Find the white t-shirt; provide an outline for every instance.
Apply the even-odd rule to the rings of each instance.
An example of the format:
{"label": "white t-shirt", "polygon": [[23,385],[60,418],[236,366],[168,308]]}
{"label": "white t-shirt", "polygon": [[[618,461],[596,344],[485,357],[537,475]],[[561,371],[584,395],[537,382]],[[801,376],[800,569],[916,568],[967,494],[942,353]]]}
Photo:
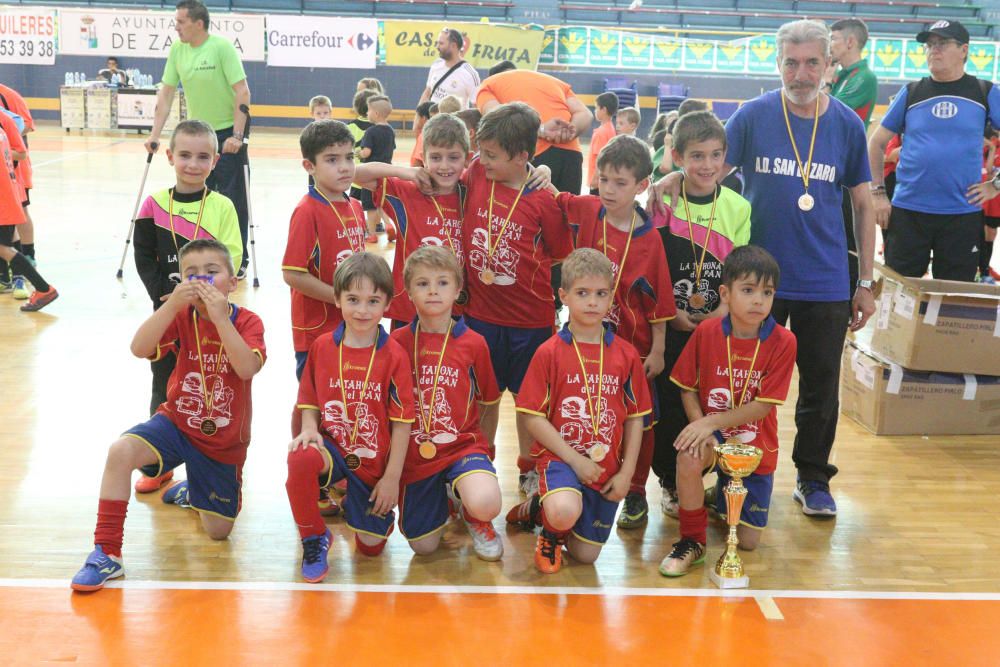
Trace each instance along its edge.
{"label": "white t-shirt", "polygon": [[[475,94],[480,84],[480,78],[476,69],[467,62],[463,62],[456,70],[449,75],[430,97],[430,101],[437,103],[448,95],[454,95],[460,99],[464,108],[469,107],[469,101],[475,99]],[[433,89],[434,85],[452,68],[446,64],[444,60],[439,58],[431,65],[427,81],[427,87]]]}

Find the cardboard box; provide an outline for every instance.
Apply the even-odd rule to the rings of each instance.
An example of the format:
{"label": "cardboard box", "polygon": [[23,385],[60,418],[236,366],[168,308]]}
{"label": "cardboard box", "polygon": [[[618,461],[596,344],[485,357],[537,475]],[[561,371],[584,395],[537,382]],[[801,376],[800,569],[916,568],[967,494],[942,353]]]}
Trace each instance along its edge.
{"label": "cardboard box", "polygon": [[841,376],[841,412],[877,435],[959,435],[1000,433],[1000,377],[911,370],[881,358],[857,341],[847,341],[843,352]]}
{"label": "cardboard box", "polygon": [[1000,286],[941,280],[906,278],[883,266],[876,266],[877,289],[876,310],[868,327],[874,327],[870,348],[881,357],[910,369],[1000,376]]}

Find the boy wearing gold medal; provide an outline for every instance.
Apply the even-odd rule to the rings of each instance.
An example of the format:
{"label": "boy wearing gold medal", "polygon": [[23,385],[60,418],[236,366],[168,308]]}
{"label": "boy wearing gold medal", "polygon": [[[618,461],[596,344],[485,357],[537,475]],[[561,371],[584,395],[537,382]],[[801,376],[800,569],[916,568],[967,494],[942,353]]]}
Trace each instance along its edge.
{"label": "boy wearing gold medal", "polygon": [[[733,248],[748,244],[750,237],[750,205],[738,193],[716,182],[722,179],[727,145],[725,130],[720,121],[708,110],[683,115],[674,126],[672,158],[683,170],[681,192],[674,210],[654,217],[659,230],[673,282],[673,298],[677,307],[677,317],[670,322],[663,351],[664,369],[672,369],[695,329],[705,320],[725,316],[727,310],[720,297],[724,261]],[[661,481],[661,511],[670,516],[677,518],[676,464],[677,453],[673,445],[679,433],[688,423],[679,388],[669,380],[669,372],[658,376],[655,383],[660,417],[654,427],[653,471]]]}
{"label": "boy wearing gold medal", "polygon": [[485,340],[467,326],[462,318],[453,319],[452,307],[463,285],[462,269],[454,253],[444,246],[424,246],[414,250],[405,263],[404,282],[417,314],[410,324],[393,332],[391,337],[411,354],[416,401],[417,421],[413,429],[403,475],[404,486],[400,500],[400,527],[416,554],[428,554],[437,549],[449,515],[447,487],[460,506],[455,508],[468,527],[477,557],[488,562],[501,559],[504,547],[491,522],[501,509],[501,494],[492,460],[497,411],[500,397]]}
{"label": "boy wearing gold medal", "polygon": [[102,588],[107,580],[125,575],[121,555],[131,473],[138,468],[146,477],[156,477],[184,463],[190,479],[173,485],[164,495],[163,501],[198,510],[204,530],[215,540],[227,538],[241,506],[241,472],[250,438],[251,380],[266,360],[261,320],[249,310],[230,304],[227,297],[237,286],[230,249],[213,239],[196,239],[179,250],[183,282],[175,288],[164,304],[138,328],[130,348],[137,357],[156,360],[168,352],[177,352],[177,366],[170,379],[166,400],[150,420],[132,428],[110,447],[101,486],[94,549],[71,583],[74,590],[93,591]]}
{"label": "boy wearing gold medal", "polygon": [[392,292],[392,275],[384,259],[370,252],[359,252],[341,262],[334,276],[335,298],[344,320],[335,330],[316,339],[310,350],[299,388],[297,406],[301,413],[302,430],[289,445],[286,490],[303,545],[302,576],[309,583],[321,582],[328,572],[327,556],[332,536],[324,523],[316,502],[321,486],[326,489],[341,479],[348,479],[344,511],[348,527],[355,532],[356,548],[366,556],[380,555],[391,532],[414,413],[412,379],[408,355],[379,325]]}
{"label": "boy wearing gold medal", "polygon": [[[137,271],[153,303],[154,310],[160,307],[181,279],[179,252],[185,244],[194,239],[216,239],[227,247],[237,267],[243,255],[243,246],[236,209],[227,196],[207,189],[206,180],[219,160],[216,132],[206,122],[188,119],[178,124],[171,136],[167,157],[176,174],[175,186],[150,195],[143,203],[135,221],[134,238],[134,252]],[[177,360],[170,352],[151,364],[153,376],[150,415],[166,400],[167,383]],[[134,487],[138,493],[154,492],[173,477],[171,472],[160,478],[140,478]]]}
{"label": "boy wearing gold medal", "polygon": [[741,549],[755,549],[766,526],[778,449],[776,406],[785,401],[796,356],[796,338],[769,315],[778,285],[780,272],[776,260],[765,250],[757,246],[746,246],[734,249],[725,260],[720,297],[729,310],[726,316],[709,319],[698,325],[669,376],[681,390],[681,399],[690,423],[679,433],[674,445],[678,452],[676,481],[679,498],[680,539],[660,564],[660,573],[671,578],[684,575],[694,565],[704,562],[708,518],[702,482],[706,470],[719,473],[714,495],[714,507],[721,516],[727,513],[722,490],[729,478],[716,468],[714,444],[730,440],[760,448],[764,453],[757,470],[742,481],[749,494],[741,510],[738,534]]}
{"label": "boy wearing gold medal", "polygon": [[[664,345],[667,322],[677,314],[671,279],[661,239],[652,222],[635,200],[648,186],[653,167],[647,144],[632,136],[621,135],[612,139],[601,152],[596,162],[599,196],[582,196],[561,192],[556,199],[576,237],[576,246],[593,248],[605,254],[612,262],[615,274],[612,307],[605,319],[615,334],[635,346],[642,360],[647,379],[651,384],[664,368]],[[618,521],[619,528],[636,528],[646,523],[648,516],[645,488],[653,455],[653,432],[651,423],[645,432],[634,478]]]}
{"label": "boy wearing gold medal", "polygon": [[[539,114],[526,104],[516,102],[501,105],[483,116],[477,130],[479,153],[461,179],[467,188],[463,226],[463,245],[466,255],[468,303],[465,308],[465,319],[469,327],[486,338],[499,388],[517,396],[532,355],[552,334],[556,314],[551,281],[552,267],[572,251],[571,233],[550,191],[532,187],[528,163],[534,153],[540,128]],[[532,494],[537,488],[537,478],[530,455],[531,437],[519,424],[518,432],[521,491]]]}
{"label": "boy wearing gold medal", "polygon": [[649,387],[636,348],[614,334],[603,322],[613,302],[613,267],[607,256],[591,248],[573,250],[563,265],[559,297],[569,310],[569,323],[539,348],[530,364],[516,402],[519,422],[535,440],[531,450],[539,475],[539,494],[511,509],[507,521],[528,526],[543,525],[536,545],[535,564],[542,573],[555,573],[561,568],[563,544],[577,562],[594,563],[610,534],[618,506],[629,490],[640,448],[644,417],[651,413]]}

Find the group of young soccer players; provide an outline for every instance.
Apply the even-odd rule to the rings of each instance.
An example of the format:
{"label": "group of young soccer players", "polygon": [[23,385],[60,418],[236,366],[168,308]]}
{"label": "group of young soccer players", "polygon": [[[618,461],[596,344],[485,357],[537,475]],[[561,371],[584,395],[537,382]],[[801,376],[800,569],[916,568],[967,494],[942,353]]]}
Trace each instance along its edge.
{"label": "group of young soccer players", "polygon": [[[731,437],[764,449],[764,464],[746,483],[750,493],[741,518],[742,545],[753,549],[766,522],[777,443],[774,405],[785,399],[795,355],[795,338],[768,316],[780,271],[766,251],[747,245],[748,204],[717,184],[725,157],[725,131],[711,112],[689,114],[673,129],[674,159],[685,171],[682,202],[670,215],[649,217],[635,200],[646,189],[653,166],[648,147],[634,136],[616,136],[598,155],[598,196],[556,192],[529,166],[541,122],[529,106],[511,102],[486,113],[477,126],[475,156],[465,124],[453,114],[437,114],[423,125],[423,168],[354,162],[354,139],[345,124],[330,119],[313,122],[299,136],[304,166],[313,182],[292,213],[282,272],[292,292],[291,317],[299,383],[287,456],[287,495],[302,542],[302,579],[323,581],[332,537],[323,517],[341,512],[361,554],[377,556],[394,528],[397,506],[400,530],[417,555],[434,552],[451,515],[467,524],[477,557],[492,562],[504,554],[492,521],[501,513],[501,493],[493,461],[502,392],[514,395],[522,490],[527,498],[506,513],[507,522],[538,531],[534,561],[540,572],[553,573],[561,568],[564,546],[576,562],[593,563],[610,535],[621,500],[629,499],[617,525],[628,529],[645,522],[645,484],[660,438],[653,436],[657,413],[671,415],[676,476],[661,479],[665,499],[679,504],[680,537],[659,567],[665,576],[679,576],[704,559],[708,515],[701,477],[715,466],[713,445]],[[177,186],[152,198],[149,236],[158,248],[144,278],[158,308],[134,335],[132,353],[155,362],[177,353],[165,397],[150,420],[132,428],[111,446],[101,487],[94,549],[71,583],[74,590],[91,591],[124,574],[120,551],[132,470],[143,472],[142,490],[157,489],[183,461],[189,478],[167,487],[163,501],[197,509],[211,538],[226,538],[241,507],[241,469],[250,437],[250,384],[266,359],[261,320],[227,301],[234,279],[228,214],[211,203],[201,173],[217,156],[203,127],[180,124],[167,153],[178,174]],[[373,200],[399,229],[394,268],[366,249],[364,213],[348,195],[352,181],[371,191]],[[560,297],[569,319],[559,330],[550,279],[552,265],[562,262]],[[723,515],[722,474],[711,503]],[[659,391],[665,376],[677,392]]]}

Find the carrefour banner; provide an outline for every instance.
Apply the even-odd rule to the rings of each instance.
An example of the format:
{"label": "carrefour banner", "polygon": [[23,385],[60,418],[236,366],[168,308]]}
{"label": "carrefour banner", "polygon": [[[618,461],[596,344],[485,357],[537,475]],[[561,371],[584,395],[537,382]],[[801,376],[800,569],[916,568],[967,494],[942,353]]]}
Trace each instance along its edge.
{"label": "carrefour banner", "polygon": [[534,69],[538,63],[545,34],[541,29],[506,25],[433,21],[397,21],[385,20],[381,44],[385,46],[385,61],[386,65],[426,67],[439,57],[435,45],[443,28],[453,28],[467,35],[470,44],[464,58],[476,68],[487,69],[502,60],[510,60],[520,69]]}
{"label": "carrefour banner", "polygon": [[[58,50],[60,54],[87,55],[107,55],[112,53],[118,56],[166,58],[171,45],[177,38],[173,12],[118,9],[111,10],[59,8],[59,33]],[[232,40],[243,61],[265,61],[265,17],[261,15],[248,15],[212,13],[210,20],[209,32]]]}
{"label": "carrefour banner", "polygon": [[[690,73],[749,74],[777,76],[776,60],[777,48],[773,35],[763,35],[729,41],[716,41],[697,38],[683,38],[651,33],[631,33],[601,28],[568,26],[546,28],[539,64],[556,66],[640,70],[665,70]],[[921,44],[912,39],[892,38],[873,38],[861,54],[880,79],[917,79],[928,75],[926,55]],[[971,42],[966,71],[978,77],[992,80],[997,77],[998,43],[989,42]]]}
{"label": "carrefour banner", "polygon": [[30,64],[37,65],[53,65],[55,60],[56,23],[54,10],[43,8],[25,8],[5,7],[0,10],[0,63]]}
{"label": "carrefour banner", "polygon": [[376,51],[378,28],[376,19],[350,19],[327,17],[284,15],[267,15],[267,65],[272,66],[283,66],[328,68],[374,69],[376,65]]}

